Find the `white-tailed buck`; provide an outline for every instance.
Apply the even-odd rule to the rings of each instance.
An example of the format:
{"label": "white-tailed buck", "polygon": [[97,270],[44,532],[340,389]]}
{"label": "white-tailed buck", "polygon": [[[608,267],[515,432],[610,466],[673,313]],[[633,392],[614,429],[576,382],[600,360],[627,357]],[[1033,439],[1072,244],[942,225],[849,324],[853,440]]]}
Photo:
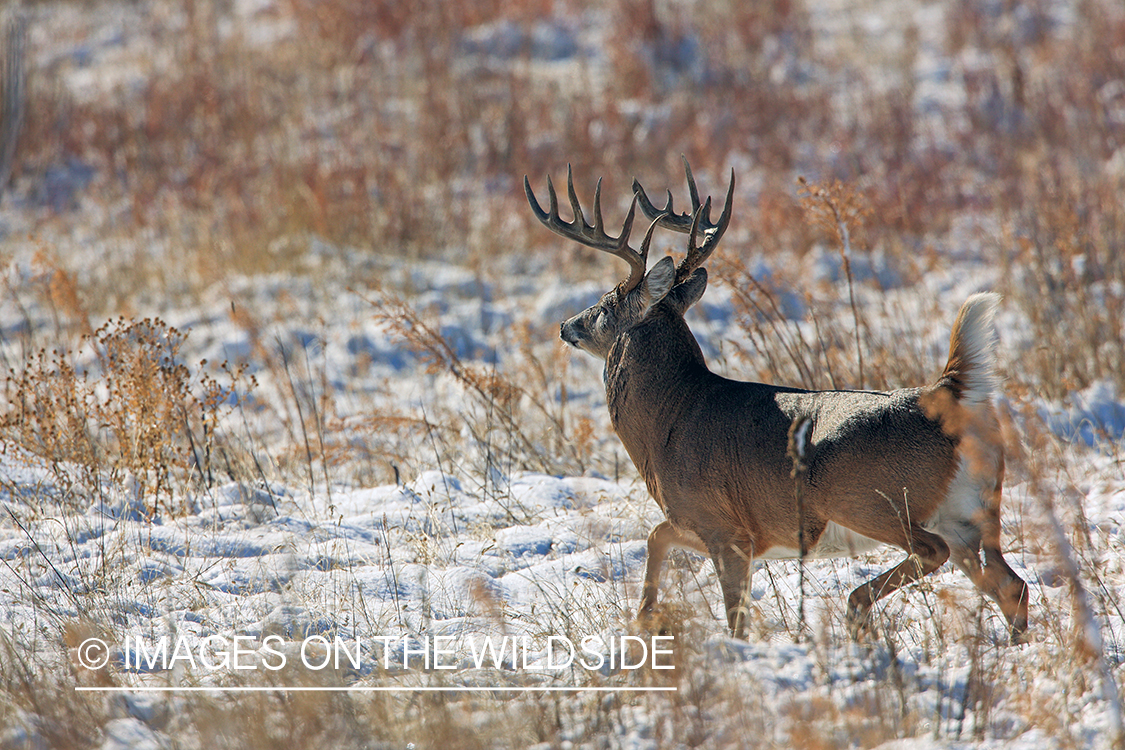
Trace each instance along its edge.
{"label": "white-tailed buck", "polygon": [[[562,340],[603,360],[605,390],[613,427],[666,517],[650,534],[640,616],[654,611],[662,562],[672,545],[708,554],[716,567],[731,631],[741,637],[742,591],[753,560],[800,557],[802,542],[808,558],[852,556],[885,544],[899,547],[909,555],[903,562],[856,588],[848,599],[848,623],[854,634],[861,630],[875,601],[952,561],[983,592],[999,603],[1014,641],[1022,640],[1027,627],[1028,588],[1003,559],[1000,544],[1000,511],[1004,456],[992,399],[995,386],[993,317],[999,296],[979,293],[966,300],[953,325],[948,362],[935,384],[887,392],[814,391],[733,380],[711,373],[683,315],[701,297],[708,281],[704,264],[729,225],[734,187],[734,172],[721,216],[712,223],[710,198],[702,204],[689,166],[684,161],[693,209],[681,215],[673,212],[671,192],[663,210],[655,207],[635,180],[632,203],[619,236],[607,235],[602,221],[599,180],[591,226],[582,212],[568,167],[567,186],[574,219],[560,218],[556,193],[548,177],[549,208],[543,210],[525,177],[525,193],[537,218],[555,233],[626,260],[630,276],[588,309],[561,324]],[[687,255],[678,266],[666,256],[647,269],[647,253],[657,226],[688,234]],[[810,429],[801,489],[803,517],[799,517],[788,447],[790,427],[798,420],[807,420]],[[638,251],[628,244],[638,203],[651,223]]]}

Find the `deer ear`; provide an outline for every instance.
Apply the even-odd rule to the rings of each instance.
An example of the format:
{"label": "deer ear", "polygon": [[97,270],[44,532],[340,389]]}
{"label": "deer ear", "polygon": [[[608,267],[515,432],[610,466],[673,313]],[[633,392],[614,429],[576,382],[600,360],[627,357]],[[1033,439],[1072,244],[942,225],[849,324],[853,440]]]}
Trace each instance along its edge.
{"label": "deer ear", "polygon": [[644,280],[644,284],[648,295],[648,304],[650,308],[660,302],[669,292],[672,288],[675,276],[675,266],[671,257],[667,256],[656,263],[648,272]]}
{"label": "deer ear", "polygon": [[688,278],[670,291],[667,298],[668,302],[682,315],[693,305],[699,301],[707,287],[707,272],[705,268],[698,268]]}

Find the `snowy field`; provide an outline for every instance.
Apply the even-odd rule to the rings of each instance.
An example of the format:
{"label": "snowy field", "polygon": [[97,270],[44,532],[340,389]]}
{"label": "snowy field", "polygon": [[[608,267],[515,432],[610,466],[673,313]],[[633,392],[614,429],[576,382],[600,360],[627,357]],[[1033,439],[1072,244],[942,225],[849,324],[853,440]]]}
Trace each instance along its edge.
{"label": "snowy field", "polygon": [[[0,197],[0,356],[7,372],[0,440],[0,748],[503,747],[1093,748],[1121,747],[1125,651],[1125,64],[1125,14],[1113,3],[878,2],[774,3],[759,13],[706,14],[693,4],[423,3],[414,17],[387,3],[239,0],[232,3],[25,3],[28,110],[10,184]],[[729,376],[820,388],[921,386],[940,373],[956,308],[974,291],[1000,290],[1001,415],[1008,454],[1002,541],[1007,560],[1031,588],[1030,643],[1009,646],[1002,614],[950,565],[876,606],[872,634],[855,643],[843,622],[848,592],[902,558],[897,550],[805,564],[773,561],[754,572],[748,641],[729,638],[714,568],[698,554],[674,552],[665,567],[661,632],[635,626],[649,530],[662,518],[608,424],[599,362],[558,342],[558,323],[596,301],[625,271],[617,260],[571,247],[536,224],[521,193],[524,173],[541,192],[546,170],[560,183],[570,160],[584,202],[603,173],[607,224],[621,221],[634,174],[656,195],[668,187],[685,203],[679,153],[688,153],[704,192],[719,193],[732,166],[739,177],[733,226],[711,263],[711,286],[687,318],[714,370]],[[659,252],[681,253],[680,238],[659,238]]]}

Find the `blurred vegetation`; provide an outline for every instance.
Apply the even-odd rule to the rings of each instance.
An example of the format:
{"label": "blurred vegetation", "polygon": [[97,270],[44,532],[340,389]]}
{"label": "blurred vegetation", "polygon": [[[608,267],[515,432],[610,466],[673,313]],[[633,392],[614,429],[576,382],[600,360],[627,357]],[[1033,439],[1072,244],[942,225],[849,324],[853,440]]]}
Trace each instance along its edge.
{"label": "blurred vegetation", "polygon": [[[681,152],[705,178],[736,164],[742,187],[727,257],[798,258],[827,240],[802,214],[796,178],[846,183],[866,200],[863,252],[894,268],[904,281],[968,253],[1005,270],[1003,289],[1028,314],[1039,342],[1020,373],[1053,398],[1104,377],[1125,388],[1122,326],[1125,281],[1125,10],[1110,0],[1075,1],[1069,20],[1047,0],[1008,3],[950,0],[937,6],[945,38],[902,20],[880,37],[842,16],[838,35],[817,34],[808,14],[821,11],[796,0],[724,4],[622,0],[610,2],[511,0],[399,3],[386,0],[279,0],[250,11],[216,1],[194,0],[180,4],[35,3],[22,6],[31,28],[25,118],[13,167],[19,197],[42,205],[41,222],[93,226],[102,238],[160,239],[168,251],[107,258],[116,290],[89,294],[102,318],[122,312],[129,293],[200,289],[233,275],[288,268],[306,236],[391,257],[433,257],[503,269],[535,247],[557,255],[557,242],[534,226],[520,190],[521,177],[556,172],[569,160],[579,176],[605,175],[607,196],[623,204],[632,175],[650,183],[676,184]],[[73,83],[86,55],[109,54],[88,37],[92,15],[116,7],[150,46],[120,50],[127,76],[81,96]],[[63,29],[74,36],[74,54],[43,54],[46,35]],[[566,256],[589,263],[593,251],[565,247]],[[800,286],[781,271],[768,284]]]}

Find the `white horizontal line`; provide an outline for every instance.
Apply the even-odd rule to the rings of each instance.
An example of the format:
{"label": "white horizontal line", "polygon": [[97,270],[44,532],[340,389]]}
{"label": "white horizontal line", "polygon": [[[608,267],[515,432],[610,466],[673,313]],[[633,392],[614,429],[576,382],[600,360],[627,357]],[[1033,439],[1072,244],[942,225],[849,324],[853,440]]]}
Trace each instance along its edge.
{"label": "white horizontal line", "polygon": [[164,686],[109,687],[87,686],[76,686],[75,692],[677,692],[679,687],[578,687],[556,686],[484,686],[480,687],[464,686],[427,686],[409,687],[387,686],[354,686],[350,687],[326,686],[189,686],[178,687]]}

